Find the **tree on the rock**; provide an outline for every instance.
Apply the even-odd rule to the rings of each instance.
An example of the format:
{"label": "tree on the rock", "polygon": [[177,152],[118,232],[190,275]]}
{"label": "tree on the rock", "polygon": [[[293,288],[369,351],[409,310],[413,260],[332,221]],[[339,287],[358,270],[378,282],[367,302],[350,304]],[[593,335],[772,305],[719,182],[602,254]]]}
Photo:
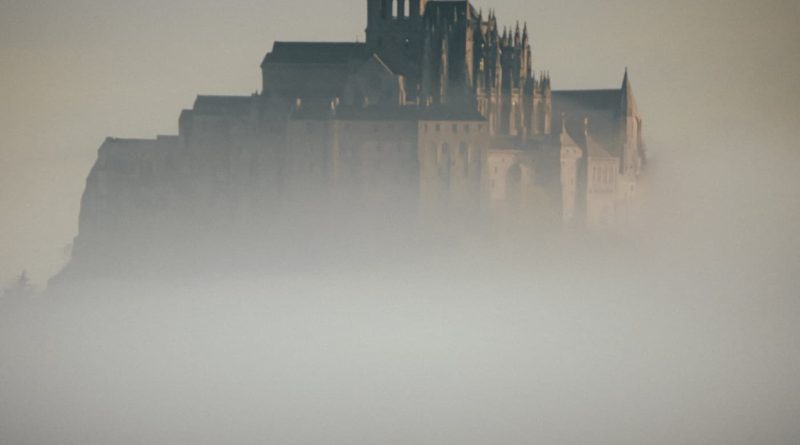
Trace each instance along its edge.
{"label": "tree on the rock", "polygon": [[3,290],[3,298],[14,299],[24,299],[33,297],[35,294],[35,289],[26,271],[23,271]]}

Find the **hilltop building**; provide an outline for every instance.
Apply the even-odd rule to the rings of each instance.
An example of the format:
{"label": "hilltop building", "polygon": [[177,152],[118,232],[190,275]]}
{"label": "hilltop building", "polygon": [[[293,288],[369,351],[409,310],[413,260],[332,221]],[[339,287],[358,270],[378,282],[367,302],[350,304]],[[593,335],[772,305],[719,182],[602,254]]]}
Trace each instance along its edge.
{"label": "hilltop building", "polygon": [[169,227],[180,233],[194,233],[186,221],[173,215],[192,215],[195,225],[226,225],[224,214],[252,222],[252,215],[274,212],[284,201],[325,203],[340,200],[376,205],[402,203],[408,211],[422,215],[472,211],[518,218],[558,219],[562,224],[598,226],[612,225],[634,195],[645,159],[641,121],[627,70],[620,88],[583,91],[554,91],[549,73],[535,74],[528,24],[501,28],[494,12],[480,12],[469,1],[367,0],[366,42],[276,42],[261,64],[263,83],[261,92],[248,96],[199,96],[192,109],[181,112],[178,135],[148,140],[106,139],[89,179],[84,197],[76,253],[122,238],[129,233],[163,232]]}

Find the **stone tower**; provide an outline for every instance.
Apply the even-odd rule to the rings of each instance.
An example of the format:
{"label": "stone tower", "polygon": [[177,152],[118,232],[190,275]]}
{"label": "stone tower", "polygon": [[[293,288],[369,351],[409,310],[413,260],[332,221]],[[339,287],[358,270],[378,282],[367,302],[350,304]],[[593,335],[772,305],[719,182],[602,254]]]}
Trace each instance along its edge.
{"label": "stone tower", "polygon": [[427,0],[367,0],[368,20],[366,32],[366,46],[369,53],[378,54],[383,61],[396,73],[404,77],[409,88],[407,92],[409,101],[415,100],[418,95],[420,80],[420,66],[424,40],[424,14]]}

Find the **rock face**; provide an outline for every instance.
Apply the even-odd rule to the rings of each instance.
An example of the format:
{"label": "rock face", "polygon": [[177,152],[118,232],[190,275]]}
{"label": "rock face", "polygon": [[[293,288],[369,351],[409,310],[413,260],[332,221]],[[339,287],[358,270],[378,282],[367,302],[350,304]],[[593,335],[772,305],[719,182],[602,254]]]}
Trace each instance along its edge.
{"label": "rock face", "polygon": [[413,2],[406,18],[384,10],[388,2],[369,1],[367,43],[311,43],[277,42],[262,62],[263,92],[249,96],[199,96],[192,109],[181,112],[178,135],[146,140],[106,139],[87,181],[71,269],[111,268],[116,270],[173,268],[178,262],[191,269],[199,262],[247,258],[286,257],[290,252],[309,248],[319,254],[374,238],[459,231],[470,237],[482,236],[476,227],[488,219],[507,218],[531,232],[535,220],[597,227],[611,225],[634,193],[644,158],[639,114],[627,73],[620,89],[584,91],[552,91],[549,74],[535,78],[527,29],[500,33],[496,16],[482,17],[469,2]]}

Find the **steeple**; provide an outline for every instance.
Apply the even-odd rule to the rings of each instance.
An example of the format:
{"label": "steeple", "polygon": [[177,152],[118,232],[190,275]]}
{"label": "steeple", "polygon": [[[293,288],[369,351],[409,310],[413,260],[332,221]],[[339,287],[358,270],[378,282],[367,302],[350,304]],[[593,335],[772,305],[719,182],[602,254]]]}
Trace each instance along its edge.
{"label": "steeple", "polygon": [[621,115],[628,117],[633,117],[638,116],[638,109],[629,77],[628,70],[626,67],[622,87]]}
{"label": "steeple", "polygon": [[638,118],[638,110],[627,68],[626,69],[621,90],[620,113],[621,132],[620,136],[623,142],[623,156],[621,162],[621,174],[627,174],[638,175],[641,169],[642,159],[640,151],[640,124]]}

